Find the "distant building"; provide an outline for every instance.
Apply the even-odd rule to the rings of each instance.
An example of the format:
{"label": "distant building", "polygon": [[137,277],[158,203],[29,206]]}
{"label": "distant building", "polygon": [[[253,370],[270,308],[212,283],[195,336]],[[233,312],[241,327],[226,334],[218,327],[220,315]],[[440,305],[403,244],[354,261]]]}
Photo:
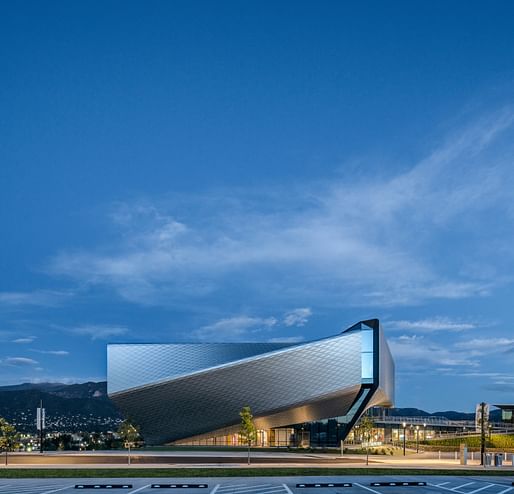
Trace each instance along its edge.
{"label": "distant building", "polygon": [[503,422],[512,423],[514,424],[514,404],[508,405],[502,404],[504,405],[493,405],[496,407],[502,410],[502,420]]}
{"label": "distant building", "polygon": [[239,413],[243,406],[250,405],[258,431],[258,444],[264,446],[309,445],[313,422],[326,425],[326,432],[336,440],[344,439],[360,416],[371,406],[394,406],[394,362],[377,319],[359,322],[339,335],[311,342],[294,344],[278,343],[112,344],[108,346],[108,394],[125,415],[139,425],[143,436],[148,444],[164,443],[230,445],[238,445]]}

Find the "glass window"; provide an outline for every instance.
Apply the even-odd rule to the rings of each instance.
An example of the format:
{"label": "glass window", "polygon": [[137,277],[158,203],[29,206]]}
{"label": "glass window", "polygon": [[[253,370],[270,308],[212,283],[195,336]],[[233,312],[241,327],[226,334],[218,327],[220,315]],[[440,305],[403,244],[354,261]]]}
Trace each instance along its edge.
{"label": "glass window", "polygon": [[361,351],[364,352],[374,352],[373,341],[374,332],[371,330],[365,330],[361,332]]}
{"label": "glass window", "polygon": [[362,370],[362,379],[373,379],[373,353],[369,352],[364,352],[361,354]]}

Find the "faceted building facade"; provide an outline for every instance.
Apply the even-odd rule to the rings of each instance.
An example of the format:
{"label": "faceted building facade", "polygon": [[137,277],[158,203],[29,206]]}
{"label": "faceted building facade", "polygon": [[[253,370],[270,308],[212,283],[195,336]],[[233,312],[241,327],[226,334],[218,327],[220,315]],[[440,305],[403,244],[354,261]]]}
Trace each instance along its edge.
{"label": "faceted building facade", "polygon": [[261,445],[292,445],[299,424],[337,418],[338,435],[342,440],[366,409],[373,406],[394,406],[394,363],[377,319],[360,322],[335,336],[305,343],[217,343],[169,344],[108,344],[108,394],[125,415],[138,425],[147,444],[237,444],[241,407],[251,406]]}

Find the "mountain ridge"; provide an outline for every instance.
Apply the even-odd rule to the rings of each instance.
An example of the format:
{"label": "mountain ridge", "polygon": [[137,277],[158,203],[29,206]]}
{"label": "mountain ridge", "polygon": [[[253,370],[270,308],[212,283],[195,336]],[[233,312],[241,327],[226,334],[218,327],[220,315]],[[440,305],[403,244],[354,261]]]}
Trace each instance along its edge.
{"label": "mountain ridge", "polygon": [[[115,430],[123,417],[107,394],[107,381],[101,381],[97,382],[89,381],[84,383],[68,384],[51,382],[41,383],[23,383],[15,385],[0,386],[0,415],[17,426],[19,432],[35,432],[35,417],[36,409],[42,400],[46,410],[47,424],[47,431],[53,428],[66,432]],[[475,414],[471,412],[441,411],[430,413],[417,408],[393,408],[386,411],[387,416],[417,417],[444,417],[451,420],[475,420]],[[492,410],[491,415],[492,420],[500,420],[501,410]]]}

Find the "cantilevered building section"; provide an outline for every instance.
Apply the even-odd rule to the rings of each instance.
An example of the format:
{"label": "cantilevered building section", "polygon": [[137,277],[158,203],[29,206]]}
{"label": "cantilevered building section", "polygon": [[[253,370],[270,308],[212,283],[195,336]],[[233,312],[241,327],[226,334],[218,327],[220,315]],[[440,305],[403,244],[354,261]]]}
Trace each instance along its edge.
{"label": "cantilevered building section", "polygon": [[259,445],[274,445],[281,432],[289,439],[293,436],[295,425],[337,417],[339,437],[344,438],[365,410],[373,406],[394,406],[394,363],[377,319],[360,322],[336,336],[301,344],[255,343],[138,344],[113,344],[108,346],[108,394],[125,415],[139,425],[145,440],[148,444],[178,443],[233,444],[239,428],[241,408],[248,404],[251,408],[259,434]]}

